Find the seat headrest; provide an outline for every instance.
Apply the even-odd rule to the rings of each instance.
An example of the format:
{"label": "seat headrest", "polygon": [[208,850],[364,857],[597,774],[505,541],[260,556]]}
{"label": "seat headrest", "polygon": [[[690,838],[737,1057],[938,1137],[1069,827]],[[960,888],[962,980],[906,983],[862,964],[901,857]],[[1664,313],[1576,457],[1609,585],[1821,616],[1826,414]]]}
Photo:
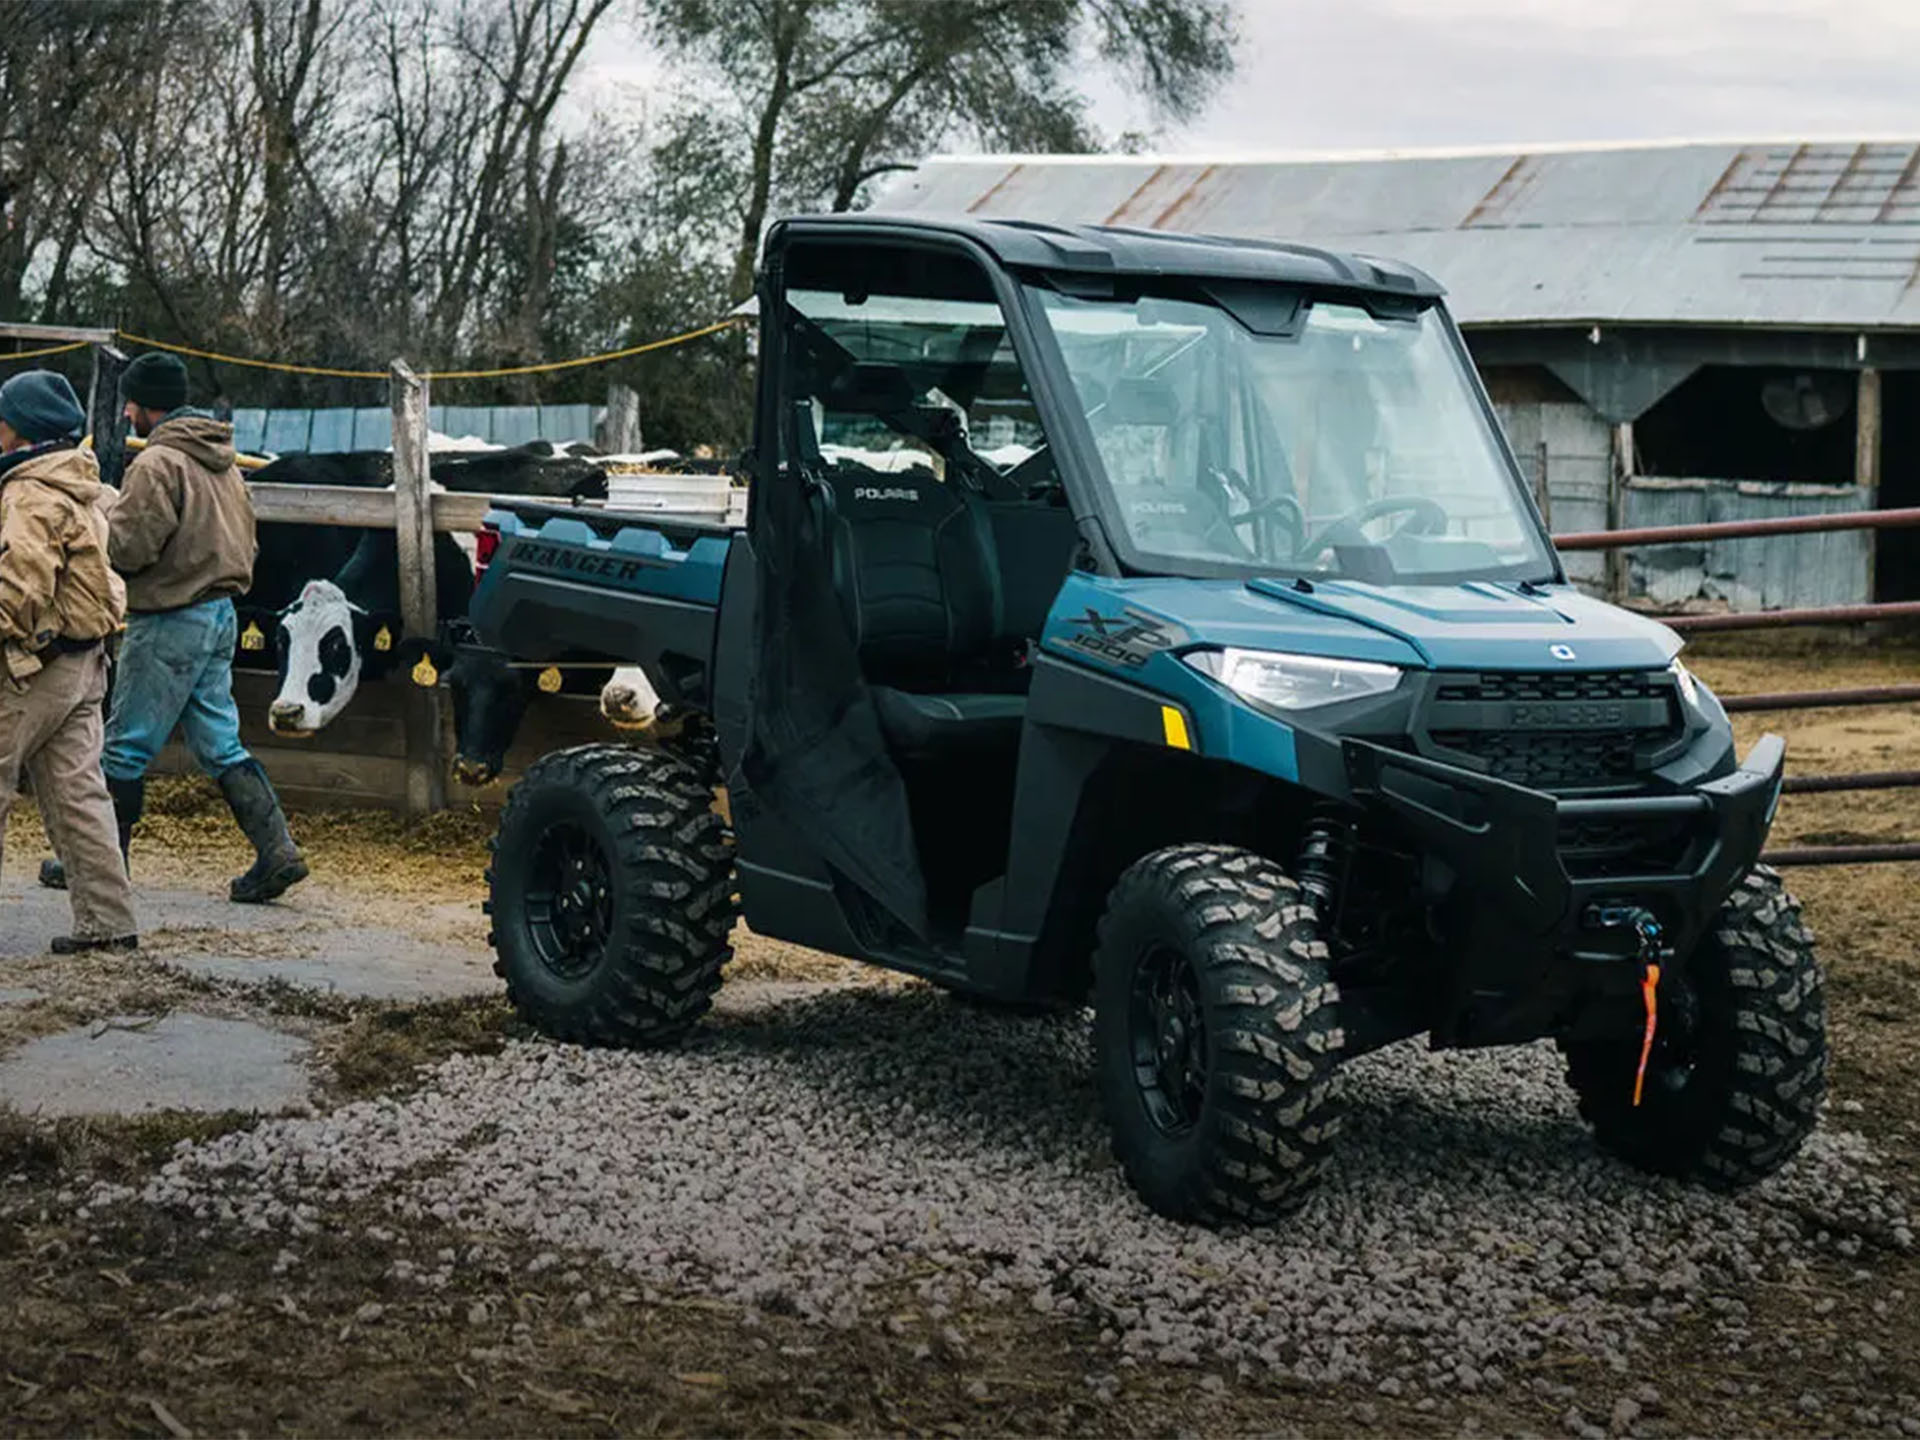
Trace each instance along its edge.
{"label": "seat headrest", "polygon": [[882,362],[859,361],[834,376],[823,398],[829,409],[844,413],[867,414],[889,414],[911,409],[916,401],[914,388],[903,367]]}
{"label": "seat headrest", "polygon": [[1179,417],[1179,403],[1172,386],[1164,381],[1148,377],[1125,377],[1115,381],[1108,394],[1105,418],[1108,424],[1171,427]]}

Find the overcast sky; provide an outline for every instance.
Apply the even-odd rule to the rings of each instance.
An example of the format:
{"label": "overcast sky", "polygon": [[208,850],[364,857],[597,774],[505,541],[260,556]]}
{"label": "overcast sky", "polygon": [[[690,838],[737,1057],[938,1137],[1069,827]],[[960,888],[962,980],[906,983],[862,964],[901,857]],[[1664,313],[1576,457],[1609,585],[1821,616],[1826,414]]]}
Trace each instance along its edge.
{"label": "overcast sky", "polygon": [[[1622,140],[1920,137],[1920,0],[1240,0],[1244,43],[1237,75],[1192,124],[1162,129],[1153,146],[1159,153],[1208,155]],[[660,62],[627,26],[604,30],[590,51],[581,100],[633,115],[663,83]],[[1094,87],[1094,118],[1108,135],[1155,128],[1122,84],[1101,80]]]}
{"label": "overcast sky", "polygon": [[[1679,138],[1920,135],[1920,0],[1242,0],[1244,46],[1239,73],[1202,117],[1159,138],[1160,151],[1213,153]],[[1095,113],[1108,133],[1149,124],[1119,87],[1101,86]]]}

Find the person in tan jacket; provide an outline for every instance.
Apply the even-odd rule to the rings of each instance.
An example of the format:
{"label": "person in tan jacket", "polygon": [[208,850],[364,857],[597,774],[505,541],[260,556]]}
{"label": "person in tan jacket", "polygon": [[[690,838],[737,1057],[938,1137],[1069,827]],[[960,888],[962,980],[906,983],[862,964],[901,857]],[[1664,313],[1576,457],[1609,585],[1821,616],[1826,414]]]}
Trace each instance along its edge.
{"label": "person in tan jacket", "polygon": [[54,371],[28,371],[0,385],[0,840],[23,774],[30,780],[48,835],[71,866],[72,933],[53,940],[54,953],[138,947],[130,884],[117,840],[114,809],[101,768],[103,737],[102,707],[108,684],[108,644],[125,622],[125,588],[108,563],[107,489],[100,484],[96,457],[74,445],[84,417],[70,384]]}
{"label": "person in tan jacket", "polygon": [[[214,778],[255,855],[253,866],[230,883],[229,898],[238,903],[262,903],[276,898],[309,873],[268,776],[242,744],[231,684],[238,627],[233,598],[250,588],[255,551],[255,520],[247,486],[236,467],[231,425],[188,407],[185,365],[172,355],[155,352],[136,357],[122,376],[121,393],[133,431],[148,442],[128,466],[110,520],[110,560],[125,580],[129,617],[112,693],[103,763],[124,843],[144,808],[144,776],[177,725],[200,768]],[[64,865],[54,860],[42,866],[41,883],[55,887],[65,882]]]}

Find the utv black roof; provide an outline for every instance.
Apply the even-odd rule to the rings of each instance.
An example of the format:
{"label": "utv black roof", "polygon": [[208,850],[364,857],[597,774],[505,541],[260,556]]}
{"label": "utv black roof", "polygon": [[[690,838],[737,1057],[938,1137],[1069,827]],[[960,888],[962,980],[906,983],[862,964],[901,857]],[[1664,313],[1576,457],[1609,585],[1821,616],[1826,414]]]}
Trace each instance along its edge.
{"label": "utv black roof", "polygon": [[831,233],[837,237],[899,238],[916,234],[961,237],[976,243],[1007,267],[1092,274],[1178,276],[1266,281],[1374,292],[1403,298],[1436,299],[1445,290],[1428,274],[1402,262],[1277,241],[1088,225],[1069,226],[1022,220],[866,212],[796,217],[778,223],[770,237],[770,247],[796,235]]}

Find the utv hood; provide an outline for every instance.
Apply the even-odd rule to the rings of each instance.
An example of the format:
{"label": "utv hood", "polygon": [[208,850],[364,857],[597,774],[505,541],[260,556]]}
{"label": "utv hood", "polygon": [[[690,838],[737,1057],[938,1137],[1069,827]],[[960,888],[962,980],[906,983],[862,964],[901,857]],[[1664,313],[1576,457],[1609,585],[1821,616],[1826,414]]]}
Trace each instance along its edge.
{"label": "utv hood", "polygon": [[1537,587],[1484,581],[1452,585],[1381,587],[1343,580],[1299,582],[1260,578],[1248,582],[1120,581],[1126,600],[1175,622],[1183,643],[1213,644],[1377,661],[1414,669],[1557,670],[1648,669],[1665,667],[1682,648],[1679,636],[1662,624],[1581,594],[1567,585]]}

